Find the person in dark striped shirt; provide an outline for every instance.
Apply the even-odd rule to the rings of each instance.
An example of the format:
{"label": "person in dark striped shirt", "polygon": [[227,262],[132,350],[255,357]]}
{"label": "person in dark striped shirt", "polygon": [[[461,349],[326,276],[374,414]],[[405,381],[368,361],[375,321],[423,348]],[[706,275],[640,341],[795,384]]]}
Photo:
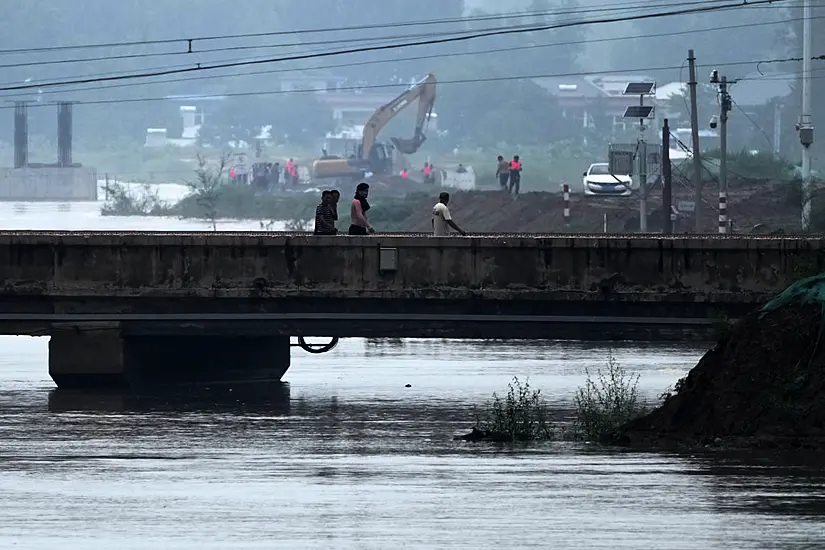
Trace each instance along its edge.
{"label": "person in dark striped shirt", "polygon": [[336,216],[332,206],[332,195],[330,191],[326,190],[322,192],[321,202],[316,208],[314,235],[334,235],[338,232],[335,226],[335,220]]}

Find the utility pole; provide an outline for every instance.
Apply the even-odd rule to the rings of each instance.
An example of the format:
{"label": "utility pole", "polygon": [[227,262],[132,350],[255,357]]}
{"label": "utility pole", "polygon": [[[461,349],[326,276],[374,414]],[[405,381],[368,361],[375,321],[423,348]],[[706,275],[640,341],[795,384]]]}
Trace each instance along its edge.
{"label": "utility pole", "polygon": [[718,222],[719,226],[718,231],[721,234],[726,234],[728,227],[727,204],[727,128],[728,114],[732,107],[732,100],[728,90],[728,83],[726,75],[719,77],[718,72],[714,70],[711,76],[711,84],[717,84],[718,88],[720,108],[719,120],[720,132],[720,167],[719,178],[720,182],[719,195],[719,217]]}
{"label": "utility pole", "polygon": [[693,49],[689,49],[688,53],[689,75],[689,81],[688,85],[690,94],[692,149],[694,173],[693,174],[693,183],[695,195],[694,202],[696,206],[694,212],[694,231],[698,233],[701,232],[700,207],[702,200],[702,165],[700,156],[699,133],[697,98],[697,88],[695,58]]}
{"label": "utility pole", "polygon": [[[639,170],[640,186],[639,184],[640,196],[640,207],[639,211],[640,219],[640,232],[645,233],[647,232],[647,173],[647,144],[645,138],[645,131],[644,118],[639,118],[639,140],[638,144]],[[640,95],[640,108],[644,109],[644,96]]]}
{"label": "utility pole", "polygon": [[803,202],[802,209],[802,231],[809,231],[811,222],[811,156],[810,147],[813,142],[813,133],[811,105],[811,9],[810,0],[804,0],[803,9],[803,38],[802,91],[802,110],[798,126],[800,141],[802,148],[802,198]]}
{"label": "utility pole", "polygon": [[776,101],[774,107],[774,128],[773,137],[774,155],[779,159],[781,152],[781,106],[779,102],[780,101]]}
{"label": "utility pole", "polygon": [[669,155],[670,137],[669,121],[666,117],[663,122],[662,135],[662,170],[663,192],[663,234],[672,234],[672,180],[671,167]]}
{"label": "utility pole", "polygon": [[647,183],[647,144],[645,140],[645,119],[652,118],[654,106],[644,104],[644,96],[655,96],[656,82],[630,82],[625,87],[623,95],[639,95],[639,105],[629,105],[625,110],[622,118],[634,118],[639,120],[639,134],[635,148],[634,158],[638,163],[640,232],[647,232],[647,194],[649,190]]}

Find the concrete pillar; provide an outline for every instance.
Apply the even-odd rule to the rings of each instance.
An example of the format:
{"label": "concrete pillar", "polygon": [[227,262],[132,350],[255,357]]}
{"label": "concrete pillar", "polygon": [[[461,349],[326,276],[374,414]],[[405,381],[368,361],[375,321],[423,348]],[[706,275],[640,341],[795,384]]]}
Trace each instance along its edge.
{"label": "concrete pillar", "polygon": [[129,386],[126,374],[123,352],[123,344],[118,323],[101,323],[103,324],[78,326],[72,325],[52,325],[49,347],[49,374],[57,385],[62,388],[125,388]]}
{"label": "concrete pillar", "polygon": [[252,337],[178,336],[123,336],[118,326],[84,325],[80,326],[53,326],[49,350],[49,370],[51,376],[60,389],[128,388],[133,389],[183,385],[236,384],[280,381],[290,366],[290,351],[289,338],[281,336]]}
{"label": "concrete pillar", "polygon": [[28,129],[27,106],[24,101],[15,101],[14,124],[14,168],[25,168],[28,164]]}
{"label": "concrete pillar", "polygon": [[68,102],[58,102],[57,125],[57,135],[58,155],[57,164],[61,167],[67,167],[72,165],[72,131],[72,104]]}

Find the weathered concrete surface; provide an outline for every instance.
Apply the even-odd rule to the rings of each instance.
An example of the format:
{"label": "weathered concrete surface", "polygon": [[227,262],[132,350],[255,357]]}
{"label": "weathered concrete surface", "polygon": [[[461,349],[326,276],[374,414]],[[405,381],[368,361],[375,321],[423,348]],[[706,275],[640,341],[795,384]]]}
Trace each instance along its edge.
{"label": "weathered concrete surface", "polygon": [[229,337],[203,336],[131,336],[124,334],[119,323],[96,323],[70,324],[56,323],[51,326],[49,348],[49,374],[60,389],[91,389],[110,388],[135,389],[187,385],[242,384],[280,381],[290,366],[290,343],[288,337],[280,336]]}
{"label": "weathered concrete surface", "polygon": [[[598,319],[614,317],[680,318],[706,321],[717,315],[738,316],[760,304],[795,279],[823,267],[825,247],[821,238],[697,238],[526,236],[448,238],[377,236],[362,238],[274,234],[212,233],[167,234],[159,233],[0,233],[0,307],[1,331],[7,332],[49,319],[48,315],[133,315],[128,321],[147,330],[167,319],[179,325],[183,316],[233,315],[284,316],[265,330],[293,334],[313,334],[372,335],[417,335],[425,324],[435,336],[463,321],[455,316],[576,316]],[[397,249],[398,271],[379,270],[381,248]],[[443,325],[423,318],[443,315]],[[606,322],[599,330],[608,330],[617,323]],[[373,322],[375,330],[356,330]]]}
{"label": "weathered concrete surface", "polygon": [[69,166],[65,167],[49,166],[40,167],[12,168],[0,169],[0,201],[12,200],[17,201],[53,201],[57,200],[76,201],[92,201],[97,200],[97,174],[95,168],[80,166]]}

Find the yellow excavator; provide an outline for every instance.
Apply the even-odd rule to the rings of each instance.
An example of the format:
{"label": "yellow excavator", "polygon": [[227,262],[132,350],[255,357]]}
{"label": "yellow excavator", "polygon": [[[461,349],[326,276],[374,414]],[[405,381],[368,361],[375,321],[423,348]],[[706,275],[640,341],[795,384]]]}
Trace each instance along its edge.
{"label": "yellow excavator", "polygon": [[315,178],[331,178],[354,179],[362,177],[366,171],[378,175],[393,174],[393,157],[391,147],[377,141],[378,134],[396,115],[417,100],[418,110],[414,136],[410,138],[390,138],[393,147],[399,152],[405,154],[412,154],[418,151],[426,138],[425,131],[431,116],[436,96],[436,77],[430,73],[392,101],[377,109],[364,127],[363,136],[354,155],[349,158],[325,157],[315,161],[313,165],[313,174]]}

